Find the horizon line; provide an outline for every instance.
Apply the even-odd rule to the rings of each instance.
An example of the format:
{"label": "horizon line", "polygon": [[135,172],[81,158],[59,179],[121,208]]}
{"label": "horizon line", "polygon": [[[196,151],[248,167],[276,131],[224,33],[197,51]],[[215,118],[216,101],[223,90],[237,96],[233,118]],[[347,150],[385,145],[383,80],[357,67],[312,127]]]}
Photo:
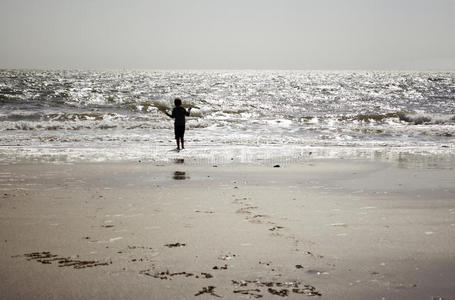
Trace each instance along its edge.
{"label": "horizon line", "polygon": [[110,72],[127,71],[158,72],[170,72],[174,71],[181,72],[196,72],[200,71],[205,72],[219,72],[221,71],[226,72],[230,71],[243,72],[247,71],[250,72],[273,72],[271,71],[280,72],[455,72],[455,68],[453,69],[395,69],[379,68],[363,69],[359,68],[331,69],[323,68],[325,69],[303,69],[259,68],[94,68],[86,67],[88,68],[72,67],[68,68],[50,67],[0,67],[0,71],[104,71]]}

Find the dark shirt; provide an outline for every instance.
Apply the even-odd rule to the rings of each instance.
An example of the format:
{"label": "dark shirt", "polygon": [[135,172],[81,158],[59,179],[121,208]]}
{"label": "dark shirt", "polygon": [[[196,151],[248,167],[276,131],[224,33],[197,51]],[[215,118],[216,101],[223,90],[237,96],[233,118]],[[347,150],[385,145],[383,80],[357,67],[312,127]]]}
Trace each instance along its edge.
{"label": "dark shirt", "polygon": [[179,126],[185,125],[185,116],[189,116],[190,114],[190,112],[186,111],[184,107],[178,106],[180,107],[174,107],[170,116],[170,117],[175,119],[174,124],[174,125]]}

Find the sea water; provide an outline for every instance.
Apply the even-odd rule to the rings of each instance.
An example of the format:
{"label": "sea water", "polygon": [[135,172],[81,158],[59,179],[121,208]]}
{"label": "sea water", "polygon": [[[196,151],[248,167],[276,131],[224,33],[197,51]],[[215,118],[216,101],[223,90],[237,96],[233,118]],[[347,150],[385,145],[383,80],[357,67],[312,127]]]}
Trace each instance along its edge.
{"label": "sea water", "polygon": [[[296,162],[322,158],[373,159],[400,161],[435,161],[452,165],[455,157],[455,73],[448,72],[290,71],[98,71],[0,70],[0,163],[34,162],[77,162],[120,161],[169,162],[178,157],[185,158],[185,162],[202,163],[226,163],[230,162],[251,163]],[[180,97],[185,105],[194,107],[188,120],[185,140],[187,149],[178,153],[174,151],[173,121],[162,112],[172,109],[174,97]]]}

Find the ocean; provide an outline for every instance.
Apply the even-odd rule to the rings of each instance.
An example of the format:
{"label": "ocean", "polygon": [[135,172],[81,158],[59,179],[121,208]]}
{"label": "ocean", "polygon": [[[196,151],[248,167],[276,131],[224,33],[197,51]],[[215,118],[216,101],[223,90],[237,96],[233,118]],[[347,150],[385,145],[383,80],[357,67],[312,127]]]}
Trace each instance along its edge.
{"label": "ocean", "polygon": [[[0,164],[36,162],[64,163],[83,162],[114,162],[129,161],[165,163],[184,157],[186,163],[201,164],[238,163],[266,164],[306,162],[317,159],[367,159],[393,161],[398,163],[446,166],[454,167],[455,157],[455,72],[313,71],[100,71],[0,70]],[[174,97],[180,97],[186,106],[195,107],[187,121],[184,151],[174,152],[173,121],[161,111],[172,109]]]}

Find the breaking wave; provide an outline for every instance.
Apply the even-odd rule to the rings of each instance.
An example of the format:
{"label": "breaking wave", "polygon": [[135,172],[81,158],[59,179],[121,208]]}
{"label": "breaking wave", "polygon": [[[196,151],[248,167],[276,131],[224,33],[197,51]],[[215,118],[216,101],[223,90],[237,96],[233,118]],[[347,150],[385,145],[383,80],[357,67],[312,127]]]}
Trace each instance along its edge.
{"label": "breaking wave", "polygon": [[356,121],[367,122],[384,122],[392,120],[393,121],[399,121],[413,125],[432,125],[451,124],[455,124],[455,115],[429,114],[408,113],[402,112],[394,112],[396,113],[376,114],[359,114],[352,116],[342,116],[337,119],[342,120]]}

